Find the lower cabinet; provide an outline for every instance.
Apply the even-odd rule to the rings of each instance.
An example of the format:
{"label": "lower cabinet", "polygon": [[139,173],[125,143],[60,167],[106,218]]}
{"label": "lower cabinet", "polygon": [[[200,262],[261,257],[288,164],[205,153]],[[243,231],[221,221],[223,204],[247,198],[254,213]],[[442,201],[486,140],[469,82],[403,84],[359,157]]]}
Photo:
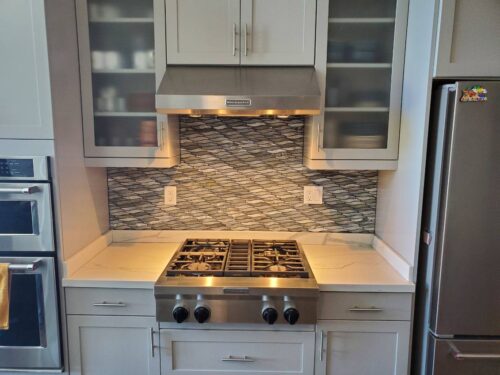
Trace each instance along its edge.
{"label": "lower cabinet", "polygon": [[318,322],[317,331],[315,375],[408,375],[410,333],[410,321],[365,321],[343,320],[324,320]]}
{"label": "lower cabinet", "polygon": [[161,345],[161,375],[221,375],[257,374],[276,375],[291,374],[312,375],[314,371],[314,332],[260,331],[184,330],[160,330]]}
{"label": "lower cabinet", "polygon": [[158,348],[158,324],[154,317],[69,315],[67,319],[68,327],[70,375],[160,375],[160,358]]}

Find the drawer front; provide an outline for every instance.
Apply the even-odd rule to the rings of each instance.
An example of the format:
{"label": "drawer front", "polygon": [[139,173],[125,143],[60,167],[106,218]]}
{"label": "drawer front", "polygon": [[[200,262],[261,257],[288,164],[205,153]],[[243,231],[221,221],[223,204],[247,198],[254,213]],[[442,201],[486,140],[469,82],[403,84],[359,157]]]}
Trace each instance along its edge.
{"label": "drawer front", "polygon": [[67,314],[74,315],[78,314],[85,315],[127,315],[150,316],[155,316],[155,301],[152,289],[121,289],[99,288],[65,288],[66,304],[66,310]]}
{"label": "drawer front", "polygon": [[366,320],[411,320],[412,308],[412,294],[408,293],[365,293],[321,292],[320,297],[318,319]]}
{"label": "drawer front", "polygon": [[305,374],[309,375],[313,373],[314,344],[315,332],[237,331],[193,330],[161,330],[160,335],[162,355],[162,375],[176,374],[181,375],[250,374]]}

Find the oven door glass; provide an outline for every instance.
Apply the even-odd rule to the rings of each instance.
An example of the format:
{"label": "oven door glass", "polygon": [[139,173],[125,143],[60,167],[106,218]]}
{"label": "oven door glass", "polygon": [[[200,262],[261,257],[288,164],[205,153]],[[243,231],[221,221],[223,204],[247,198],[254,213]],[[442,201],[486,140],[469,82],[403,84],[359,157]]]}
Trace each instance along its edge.
{"label": "oven door glass", "polygon": [[0,183],[0,251],[54,251],[53,240],[52,215],[50,183]]}
{"label": "oven door glass", "polygon": [[10,264],[9,271],[10,290],[9,301],[9,329],[0,331],[0,370],[11,369],[56,369],[61,368],[59,326],[54,259],[50,258],[17,257],[17,258],[0,257],[0,263],[6,263]]}

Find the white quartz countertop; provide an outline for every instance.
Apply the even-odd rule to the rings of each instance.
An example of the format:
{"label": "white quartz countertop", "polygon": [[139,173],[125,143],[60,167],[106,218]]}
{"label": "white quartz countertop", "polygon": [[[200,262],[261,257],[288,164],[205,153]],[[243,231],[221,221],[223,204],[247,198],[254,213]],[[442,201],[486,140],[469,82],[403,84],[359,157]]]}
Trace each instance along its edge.
{"label": "white quartz countertop", "polygon": [[[414,292],[415,285],[404,278],[376,251],[369,244],[360,242],[334,241],[330,244],[301,244],[321,291],[372,292]],[[178,249],[182,242],[114,242],[99,250],[95,255],[75,269],[63,279],[63,287],[99,287],[122,288],[152,288],[156,280],[167,264],[174,252]]]}

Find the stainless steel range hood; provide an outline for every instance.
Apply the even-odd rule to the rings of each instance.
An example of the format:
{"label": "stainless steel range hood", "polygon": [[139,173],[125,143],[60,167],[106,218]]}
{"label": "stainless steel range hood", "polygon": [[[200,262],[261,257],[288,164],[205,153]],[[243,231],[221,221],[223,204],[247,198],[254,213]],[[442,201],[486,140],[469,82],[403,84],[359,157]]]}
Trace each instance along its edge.
{"label": "stainless steel range hood", "polygon": [[321,96],[314,67],[223,67],[169,66],[156,95],[156,104],[157,112],[167,114],[202,115],[237,116],[282,115],[316,115],[320,113],[320,100]]}

